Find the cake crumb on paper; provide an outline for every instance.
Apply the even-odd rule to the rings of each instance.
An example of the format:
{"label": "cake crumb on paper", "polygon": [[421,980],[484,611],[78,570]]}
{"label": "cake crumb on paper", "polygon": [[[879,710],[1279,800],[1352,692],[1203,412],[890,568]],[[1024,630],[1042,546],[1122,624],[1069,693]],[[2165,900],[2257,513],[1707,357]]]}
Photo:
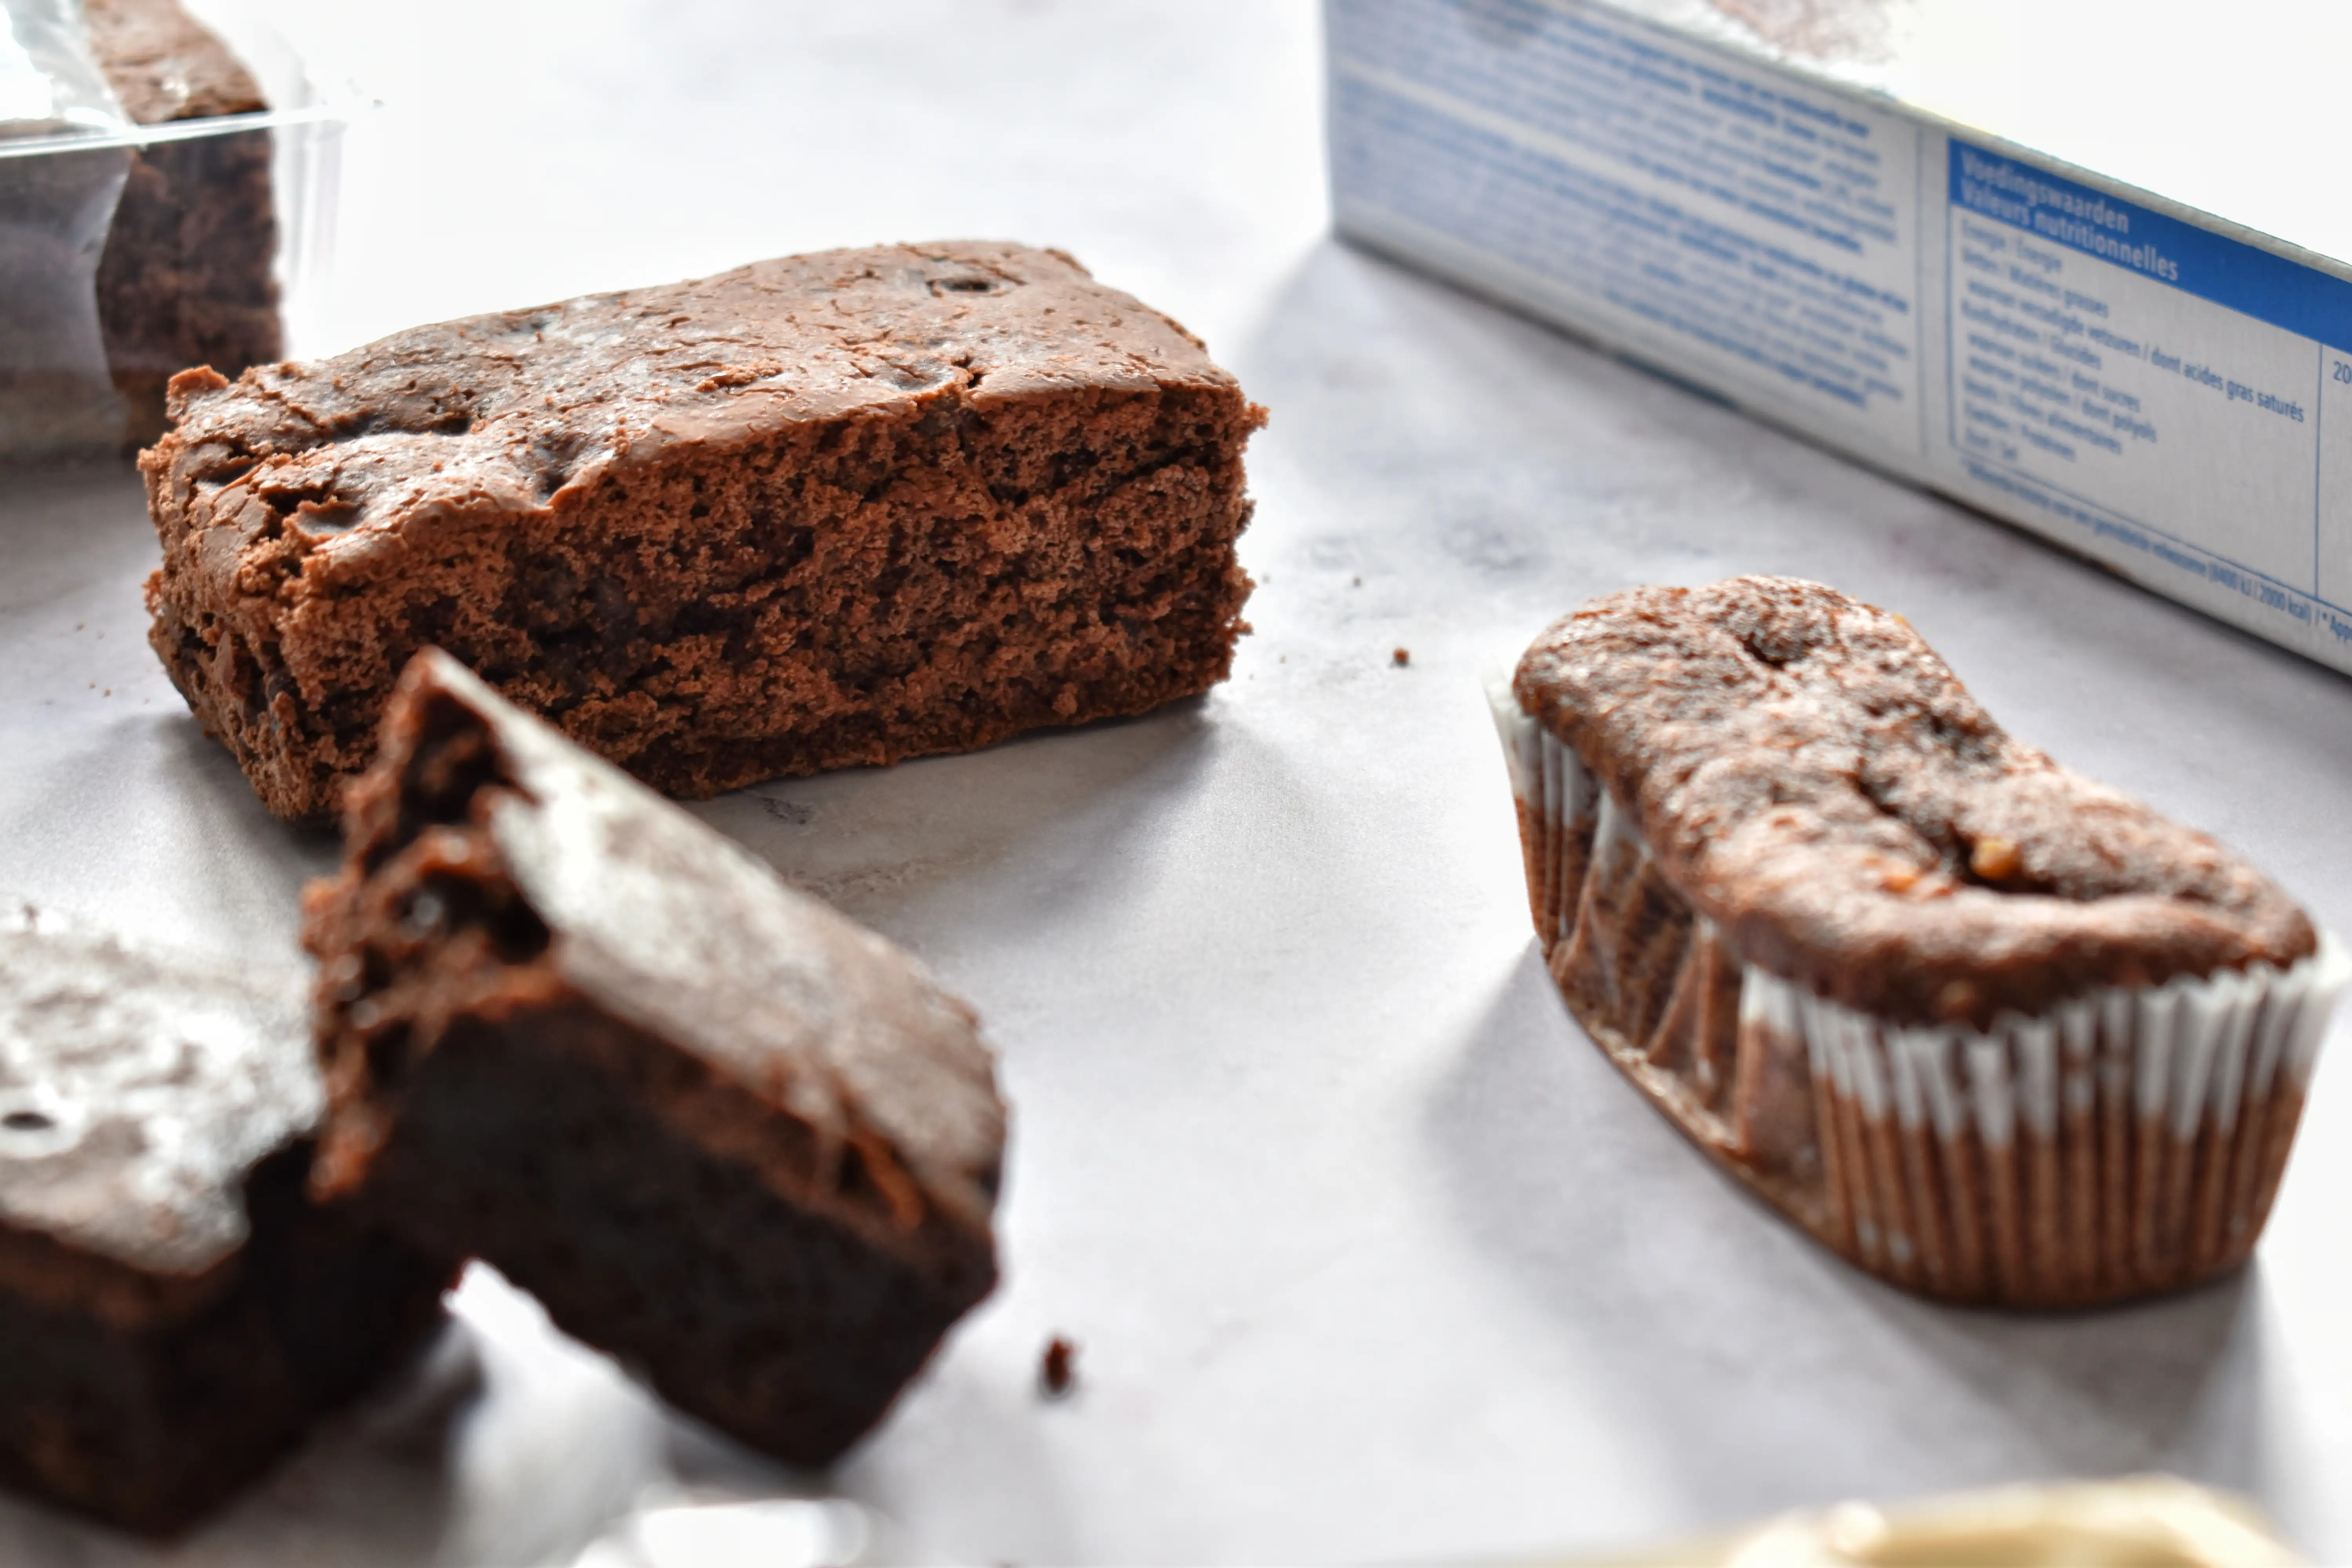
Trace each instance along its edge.
{"label": "cake crumb on paper", "polygon": [[1041,1358],[1039,1372],[1040,1386],[1046,1397],[1058,1399],[1066,1396],[1075,1388],[1076,1381],[1076,1363],[1078,1348],[1075,1342],[1057,1334],[1049,1340]]}

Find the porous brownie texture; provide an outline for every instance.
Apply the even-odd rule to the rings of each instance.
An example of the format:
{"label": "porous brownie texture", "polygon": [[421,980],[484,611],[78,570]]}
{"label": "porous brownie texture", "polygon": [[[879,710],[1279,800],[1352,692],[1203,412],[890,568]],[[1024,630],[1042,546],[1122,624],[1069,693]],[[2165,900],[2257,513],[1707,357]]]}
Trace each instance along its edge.
{"label": "porous brownie texture", "polygon": [[2030,1015],[2100,986],[2138,987],[2261,963],[2285,967],[2316,951],[2312,922],[2273,882],[2206,837],[2053,762],[2004,732],[1905,621],[1815,583],[1745,576],[1703,588],[1642,587],[1599,598],[1548,629],[1522,658],[1513,685],[1521,707],[1573,750],[1633,819],[1665,881],[1717,928],[1738,958],[1806,985],[1816,994],[1895,1023],[1984,1025],[2004,1009]]}
{"label": "porous brownie texture", "polygon": [[559,1326],[635,1368],[669,1402],[756,1447],[794,1463],[829,1462],[875,1424],[955,1321],[995,1280],[992,1224],[1005,1118],[971,1014],[900,951],[781,882],[764,864],[493,693],[445,655],[430,650],[413,662],[389,707],[381,760],[350,794],[346,868],[313,891],[308,940],[321,960],[320,1045],[333,1108],[318,1177],[437,1251],[483,1258],[540,1299]]}
{"label": "porous brownie texture", "polygon": [[419,647],[443,647],[511,700],[664,792],[694,798],[768,777],[976,747],[1032,728],[1135,713],[1206,689],[1227,674],[1248,584],[1234,546],[1250,514],[1241,454],[1264,416],[1185,331],[1055,253],[1001,244],[961,243],[835,252],[761,263],[710,279],[422,328],[315,364],[257,367],[236,381],[194,373],[173,383],[173,429],[142,460],[164,561],[149,585],[153,645],[205,727],[228,745],[272,811],[292,817],[331,811],[341,783],[366,764],[394,675]]}
{"label": "porous brownie texture", "polygon": [[[96,284],[102,334],[113,383],[126,402],[125,449],[134,450],[157,439],[165,428],[166,388],[174,373],[201,365],[232,376],[284,352],[276,267],[278,244],[270,132],[257,130],[158,142],[134,148],[99,267]],[[173,0],[84,0],[92,53],[130,120],[143,127],[261,111],[268,107],[255,79],[221,40]]]}
{"label": "porous brownie texture", "polygon": [[218,1505],[297,1444],[318,1420],[386,1374],[441,1321],[439,1299],[453,1271],[346,1206],[314,1203],[306,1190],[321,1096],[299,977],[229,976],[210,964],[135,950],[88,933],[16,930],[0,936],[0,1481],[121,1525],[149,1532],[173,1532]]}

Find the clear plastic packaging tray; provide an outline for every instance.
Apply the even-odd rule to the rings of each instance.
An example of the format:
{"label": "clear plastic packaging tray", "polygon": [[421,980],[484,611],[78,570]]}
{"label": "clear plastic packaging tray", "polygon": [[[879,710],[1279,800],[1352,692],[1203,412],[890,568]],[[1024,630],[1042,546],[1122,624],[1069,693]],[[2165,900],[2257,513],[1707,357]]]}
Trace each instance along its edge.
{"label": "clear plastic packaging tray", "polygon": [[268,110],[138,123],[118,105],[58,114],[52,129],[26,117],[0,128],[0,470],[63,461],[124,460],[162,432],[165,384],[177,371],[208,363],[225,374],[286,357],[305,344],[330,260],[343,132],[358,96],[318,83],[290,48],[254,13],[230,4],[190,6],[255,78]]}

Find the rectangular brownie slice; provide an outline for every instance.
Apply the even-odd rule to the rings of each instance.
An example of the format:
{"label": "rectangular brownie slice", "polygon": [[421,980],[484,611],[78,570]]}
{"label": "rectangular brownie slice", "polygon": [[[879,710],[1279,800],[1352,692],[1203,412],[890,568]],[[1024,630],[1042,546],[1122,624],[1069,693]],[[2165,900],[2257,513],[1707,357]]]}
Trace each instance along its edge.
{"label": "rectangular brownie slice", "polygon": [[454,1270],[342,1205],[314,1204],[305,1189],[323,1099],[296,978],[277,986],[79,934],[16,931],[0,935],[0,1481],[137,1531],[173,1531],[214,1507],[298,1443],[318,1418],[373,1384],[441,1321],[438,1300]]}
{"label": "rectangular brownie slice", "polygon": [[446,656],[431,650],[414,660],[389,706],[381,760],[350,794],[346,869],[313,891],[309,939],[321,963],[320,1038],[332,1103],[320,1174],[435,1250],[482,1257],[541,1300],[558,1326],[635,1368],[671,1403],[752,1446],[795,1463],[827,1462],[876,1423],[952,1322],[993,1287],[992,1219],[1005,1118],[971,1015],[898,949],[784,885],[763,863],[490,691]]}
{"label": "rectangular brownie slice", "polygon": [[1055,253],[1001,244],[961,243],[835,252],[764,262],[709,279],[421,328],[323,362],[175,380],[173,430],[142,460],[164,560],[149,586],[154,647],[205,729],[229,746],[272,811],[289,817],[330,812],[341,783],[366,764],[394,673],[421,647],[443,647],[509,698],[667,794],[699,797],[760,779],[980,746],[1028,729],[1139,712],[1205,689],[1227,674],[1248,584],[1234,546],[1249,515],[1241,451],[1264,416],[1185,331]]}
{"label": "rectangular brownie slice", "polygon": [[[231,376],[283,353],[276,273],[278,243],[270,132],[257,130],[157,142],[134,149],[96,276],[99,310],[111,378],[126,404],[125,447],[130,450],[152,443],[165,428],[165,392],[171,375],[203,364]],[[229,49],[175,0],[84,0],[92,53],[130,120],[142,127],[261,111],[268,107],[256,80]]]}
{"label": "rectangular brownie slice", "polygon": [[2279,887],[2208,837],[2061,766],[2002,731],[1906,621],[1814,583],[1749,576],[1699,588],[1641,587],[1593,601],[1539,636],[1495,703],[1514,770],[1531,903],[1549,968],[1573,1013],[1629,1078],[1696,1142],[1809,1231],[1874,1273],[1930,1296],[2012,1305],[2081,1306],[2187,1285],[2243,1261],[2267,1216],[2345,960]]}

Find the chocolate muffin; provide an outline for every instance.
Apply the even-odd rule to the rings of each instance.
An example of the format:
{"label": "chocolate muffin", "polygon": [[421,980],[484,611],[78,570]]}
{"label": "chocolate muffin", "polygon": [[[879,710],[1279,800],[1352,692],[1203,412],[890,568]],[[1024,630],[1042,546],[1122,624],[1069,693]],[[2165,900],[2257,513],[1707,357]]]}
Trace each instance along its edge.
{"label": "chocolate muffin", "polygon": [[1991,720],[1906,622],[1814,583],[1748,576],[1695,590],[1643,587],[1595,600],[1538,637],[1495,705],[1515,775],[1531,904],[1550,971],[1577,1017],[1626,1074],[1696,1142],[1812,1234],[1875,1274],[1939,1299],[2027,1305],[2084,1305],[2188,1285],[2244,1260],[2267,1216],[2346,959],[2275,885],[2210,840],[2017,742]]}
{"label": "chocolate muffin", "polygon": [[372,1209],[429,1251],[485,1258],[541,1300],[559,1327],[623,1360],[676,1406],[777,1458],[827,1463],[877,1422],[952,1323],[995,1281],[992,1226],[1005,1116],[972,1016],[902,952],[780,881],[762,862],[509,703],[437,649],[413,661],[390,705],[381,760],[351,794],[345,870],[314,890],[309,941],[320,958],[320,1041],[332,1100],[319,1184]]}
{"label": "chocolate muffin", "polygon": [[442,1320],[438,1301],[454,1271],[341,1205],[316,1203],[305,1190],[323,1096],[309,1041],[302,985],[134,950],[100,936],[16,929],[0,935],[0,1481],[135,1531],[173,1531],[220,1503],[297,1444],[320,1418],[376,1382]]}

